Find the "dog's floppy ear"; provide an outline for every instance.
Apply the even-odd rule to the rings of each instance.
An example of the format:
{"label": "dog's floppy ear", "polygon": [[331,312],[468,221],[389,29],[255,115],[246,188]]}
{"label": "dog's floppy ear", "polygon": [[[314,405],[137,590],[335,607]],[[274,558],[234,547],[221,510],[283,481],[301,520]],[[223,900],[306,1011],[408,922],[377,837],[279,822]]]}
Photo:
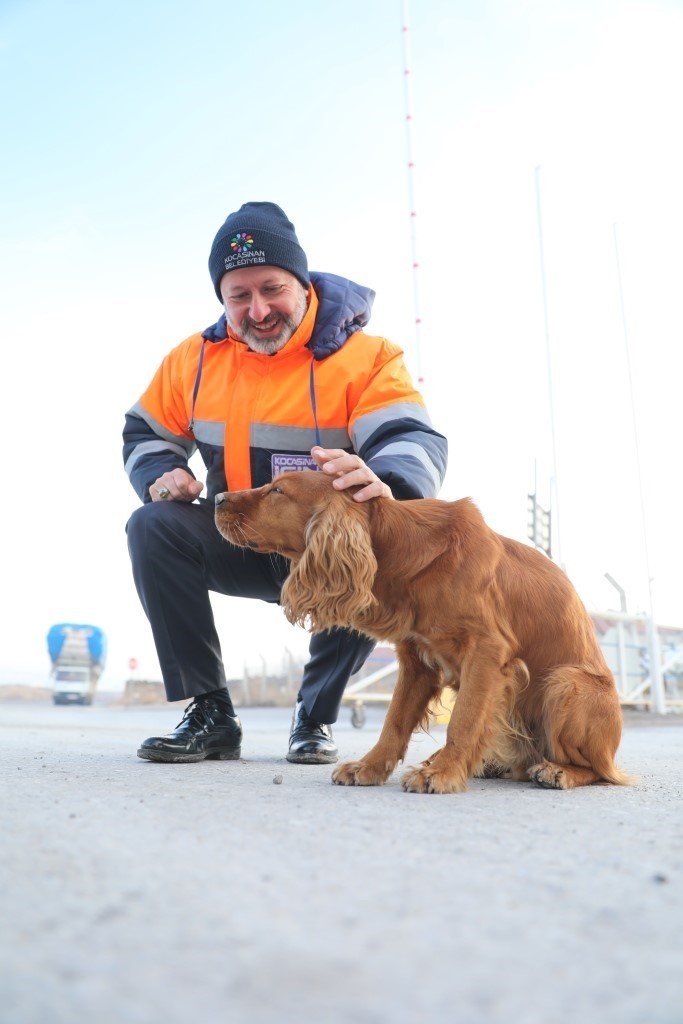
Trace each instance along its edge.
{"label": "dog's floppy ear", "polygon": [[372,593],[372,586],[377,570],[377,562],[372,547],[366,511],[347,502],[335,501],[312,516],[306,528],[306,549],[284,584],[281,595],[281,603],[288,619],[295,624],[305,625],[308,618],[313,633],[336,627],[351,626],[359,617],[377,603]]}

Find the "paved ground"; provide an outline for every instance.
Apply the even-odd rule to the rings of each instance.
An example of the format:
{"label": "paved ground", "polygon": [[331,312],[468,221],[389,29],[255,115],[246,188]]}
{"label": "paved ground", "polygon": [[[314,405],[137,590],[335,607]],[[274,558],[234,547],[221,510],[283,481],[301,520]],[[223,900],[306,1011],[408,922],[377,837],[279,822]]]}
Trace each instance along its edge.
{"label": "paved ground", "polygon": [[[244,760],[175,766],[150,764],[134,757],[138,740],[174,726],[178,708],[69,707],[0,703],[1,840],[0,855],[0,1018],[12,1024],[174,1024],[184,1022],[383,1024],[426,1021],[471,1024],[680,1024],[683,1020],[683,726],[626,728],[619,762],[641,780],[632,790],[598,786],[563,794],[505,781],[475,781],[465,795],[441,797],[404,794],[395,775],[384,789],[344,789],[330,785],[330,768],[290,766],[282,758],[289,720],[286,710],[245,710]],[[346,712],[336,734],[345,757],[361,754],[372,744],[383,711],[372,708],[366,728],[353,731]],[[407,762],[419,761],[440,743],[443,729],[414,741]]]}

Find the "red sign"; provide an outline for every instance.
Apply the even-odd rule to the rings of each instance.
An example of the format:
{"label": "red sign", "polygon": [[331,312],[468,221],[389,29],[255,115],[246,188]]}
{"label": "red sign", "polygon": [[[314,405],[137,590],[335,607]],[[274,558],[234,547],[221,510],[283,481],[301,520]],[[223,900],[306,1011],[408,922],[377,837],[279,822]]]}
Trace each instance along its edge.
{"label": "red sign", "polygon": [[128,666],[131,671],[137,669],[138,665],[138,661],[135,657],[131,657],[128,662]]}

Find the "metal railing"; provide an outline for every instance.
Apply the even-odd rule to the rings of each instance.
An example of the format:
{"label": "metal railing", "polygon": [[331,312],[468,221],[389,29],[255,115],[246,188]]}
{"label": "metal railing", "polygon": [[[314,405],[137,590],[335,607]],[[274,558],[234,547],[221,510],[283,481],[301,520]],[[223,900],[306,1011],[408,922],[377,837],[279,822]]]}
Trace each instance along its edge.
{"label": "metal railing", "polygon": [[[592,618],[604,627],[605,621],[612,626],[598,634],[598,640],[614,677],[622,705],[643,707],[660,714],[683,709],[683,630],[664,630],[672,636],[668,640],[646,615],[633,615],[614,611],[592,612]],[[352,682],[345,691],[343,701],[359,710],[364,703],[388,703],[391,698],[391,691],[373,692],[370,687],[398,672],[398,663],[393,661]]]}
{"label": "metal railing", "polygon": [[615,678],[622,704],[644,706],[660,714],[683,706],[683,630],[671,631],[674,638],[667,646],[661,630],[646,615],[630,615],[624,612],[607,611],[594,614],[594,618],[612,623],[613,636],[606,632],[598,638]]}

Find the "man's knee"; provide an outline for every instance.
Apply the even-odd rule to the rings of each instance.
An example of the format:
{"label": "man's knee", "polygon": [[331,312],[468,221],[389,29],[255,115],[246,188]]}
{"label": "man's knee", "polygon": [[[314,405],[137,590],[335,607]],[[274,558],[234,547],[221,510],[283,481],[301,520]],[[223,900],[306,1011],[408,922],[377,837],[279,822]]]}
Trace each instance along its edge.
{"label": "man's knee", "polygon": [[172,537],[180,524],[181,512],[172,502],[152,502],[137,508],[130,517],[126,526],[129,551],[133,559],[151,554],[158,550],[163,551],[172,541]]}

